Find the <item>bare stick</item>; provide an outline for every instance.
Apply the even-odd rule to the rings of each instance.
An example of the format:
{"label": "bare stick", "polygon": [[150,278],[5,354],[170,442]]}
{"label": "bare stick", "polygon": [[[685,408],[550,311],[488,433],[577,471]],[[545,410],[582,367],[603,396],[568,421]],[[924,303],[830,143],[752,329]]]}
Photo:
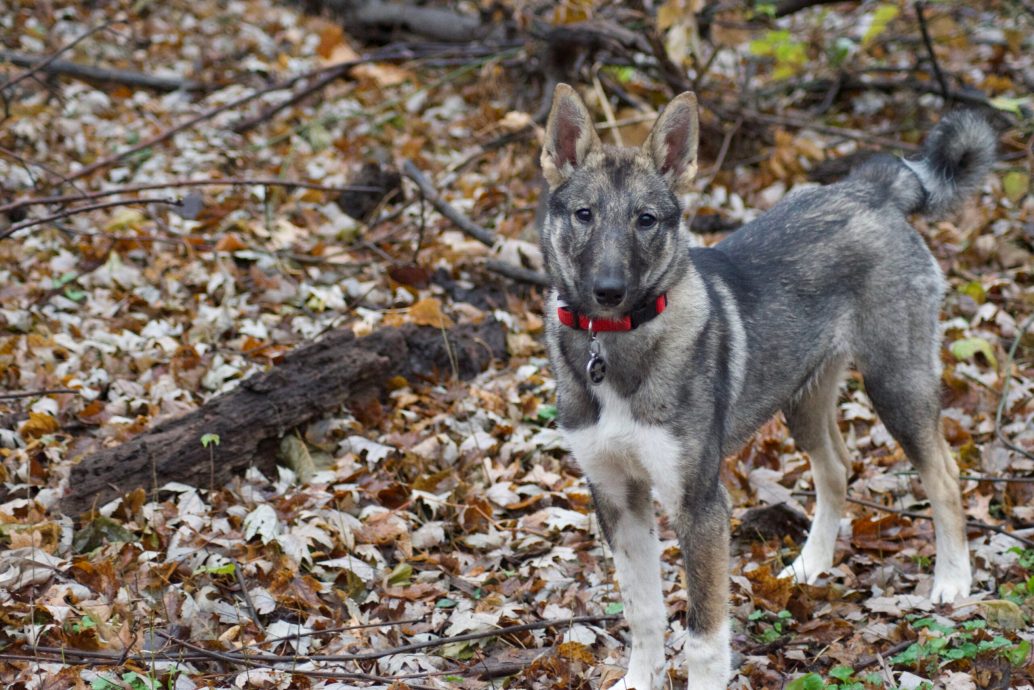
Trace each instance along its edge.
{"label": "bare stick", "polygon": [[4,239],[21,230],[50,222],[71,216],[96,210],[120,206],[135,205],[142,205],[154,203],[175,206],[179,206],[183,203],[179,200],[164,198],[143,198],[139,199],[121,200],[71,208],[44,218],[29,220],[12,226],[0,234],[0,239]]}
{"label": "bare stick", "polygon": [[924,13],[925,3],[923,0],[915,0],[914,5],[923,41],[928,53],[936,79],[941,90],[941,94],[945,101],[950,102],[951,98],[947,83],[939,65],[928,29]]}
{"label": "bare stick", "polygon": [[494,247],[499,240],[497,234],[475,223],[441,198],[438,192],[428,178],[408,159],[403,162],[402,172],[417,185],[423,197],[429,201],[441,215],[445,217],[462,230],[467,235],[490,247]]}
{"label": "bare stick", "polygon": [[383,188],[369,185],[349,185],[333,186],[307,182],[278,179],[254,178],[228,178],[205,180],[183,180],[160,183],[150,183],[91,192],[86,192],[76,195],[60,195],[47,197],[29,198],[14,201],[0,206],[0,213],[6,212],[28,206],[39,205],[60,204],[95,199],[122,194],[127,194],[158,189],[212,186],[265,186],[308,189],[336,193],[349,191],[362,192],[380,192]]}
{"label": "bare stick", "polygon": [[252,117],[244,119],[233,126],[233,132],[244,133],[271,119],[280,112],[300,102],[309,96],[321,90],[332,82],[348,74],[352,66],[330,71],[295,93],[290,97]]}
{"label": "bare stick", "polygon": [[45,68],[53,62],[61,55],[67,52],[87,38],[98,32],[116,24],[120,24],[127,23],[123,19],[115,19],[98,25],[90,29],[56,52],[33,65],[27,70],[19,75],[8,80],[4,84],[0,85],[0,93],[28,78],[37,72]]}
{"label": "bare stick", "polygon": [[84,64],[63,60],[54,60],[52,55],[46,65],[39,61],[39,56],[24,53],[8,51],[0,51],[0,61],[7,61],[19,66],[32,66],[33,70],[72,77],[91,82],[120,84],[168,92],[181,90],[190,91],[204,90],[205,84],[191,80],[177,77],[162,77],[130,70],[110,68]]}
{"label": "bare stick", "polygon": [[489,270],[509,278],[513,280],[543,287],[550,287],[552,283],[548,275],[539,272],[514,265],[510,263],[496,260],[486,260],[485,267]]}
{"label": "bare stick", "polygon": [[71,394],[80,395],[81,391],[71,389],[59,388],[57,389],[48,389],[29,391],[19,391],[4,393],[0,393],[0,400],[19,399],[19,398],[34,397],[55,394]]}

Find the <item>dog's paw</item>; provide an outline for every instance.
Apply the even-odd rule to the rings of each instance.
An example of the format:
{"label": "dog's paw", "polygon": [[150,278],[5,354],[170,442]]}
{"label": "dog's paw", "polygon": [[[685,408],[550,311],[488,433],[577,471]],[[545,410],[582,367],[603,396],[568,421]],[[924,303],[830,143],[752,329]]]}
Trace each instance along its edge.
{"label": "dog's paw", "polygon": [[778,575],[779,578],[792,578],[796,583],[814,584],[822,573],[826,571],[832,564],[831,562],[827,564],[816,558],[808,558],[804,552],[795,559],[791,565],[785,567]]}
{"label": "dog's paw", "polygon": [[953,569],[945,569],[946,573],[935,569],[934,582],[930,597],[933,604],[949,604],[958,599],[969,596],[971,588],[971,575],[968,568],[957,568]]}
{"label": "dog's paw", "polygon": [[616,683],[610,687],[610,690],[654,690],[653,680],[651,674],[636,674],[628,673]]}
{"label": "dog's paw", "polygon": [[630,661],[628,671],[624,677],[611,687],[615,690],[653,690],[661,684],[659,680],[665,677],[663,657],[656,661],[647,661],[633,653],[633,657]]}

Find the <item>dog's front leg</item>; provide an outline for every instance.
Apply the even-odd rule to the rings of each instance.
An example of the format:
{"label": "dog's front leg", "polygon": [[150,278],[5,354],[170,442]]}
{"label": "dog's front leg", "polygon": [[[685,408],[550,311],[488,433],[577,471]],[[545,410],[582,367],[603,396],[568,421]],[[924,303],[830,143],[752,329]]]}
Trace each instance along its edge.
{"label": "dog's front leg", "polygon": [[616,464],[590,466],[586,467],[600,524],[612,551],[626,619],[631,632],[632,644],[627,675],[612,688],[619,690],[655,690],[666,686],[664,671],[664,635],[667,620],[661,587],[659,542],[656,533],[656,522],[649,485],[645,479],[626,474]]}
{"label": "dog's front leg", "polygon": [[669,506],[669,513],[674,516],[673,525],[678,537],[685,561],[688,589],[687,641],[684,646],[686,657],[689,690],[717,690],[726,688],[731,674],[731,659],[728,611],[729,589],[729,504],[724,488],[715,476],[712,481],[685,488],[677,505]]}

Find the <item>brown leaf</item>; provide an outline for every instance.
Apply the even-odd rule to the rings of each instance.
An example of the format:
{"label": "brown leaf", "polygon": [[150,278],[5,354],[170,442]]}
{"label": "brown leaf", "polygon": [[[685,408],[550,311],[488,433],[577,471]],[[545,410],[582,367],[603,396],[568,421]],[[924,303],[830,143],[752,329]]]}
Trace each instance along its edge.
{"label": "brown leaf", "polygon": [[409,311],[410,321],[418,325],[425,326],[431,326],[437,328],[450,328],[455,324],[442,311],[442,303],[436,298],[430,297],[421,300],[413,304]]}
{"label": "brown leaf", "polygon": [[762,566],[744,574],[751,582],[755,604],[759,604],[765,609],[776,613],[785,609],[793,591],[793,581],[788,578],[778,578],[774,575],[769,567]]}
{"label": "brown leaf", "polygon": [[31,411],[29,414],[29,419],[22,424],[19,430],[20,435],[25,438],[38,438],[47,434],[56,432],[60,427],[58,421],[48,413]]}

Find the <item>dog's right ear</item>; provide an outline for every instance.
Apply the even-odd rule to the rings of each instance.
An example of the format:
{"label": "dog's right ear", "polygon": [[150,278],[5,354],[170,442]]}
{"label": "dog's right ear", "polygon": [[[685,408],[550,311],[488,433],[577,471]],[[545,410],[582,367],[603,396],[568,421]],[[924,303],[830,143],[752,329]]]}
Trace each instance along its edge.
{"label": "dog's right ear", "polygon": [[561,184],[579,167],[584,163],[588,154],[601,145],[589,112],[575,90],[567,84],[561,83],[555,87],[552,104],[546,127],[545,140],[540,160],[544,176],[551,190],[555,189]]}

